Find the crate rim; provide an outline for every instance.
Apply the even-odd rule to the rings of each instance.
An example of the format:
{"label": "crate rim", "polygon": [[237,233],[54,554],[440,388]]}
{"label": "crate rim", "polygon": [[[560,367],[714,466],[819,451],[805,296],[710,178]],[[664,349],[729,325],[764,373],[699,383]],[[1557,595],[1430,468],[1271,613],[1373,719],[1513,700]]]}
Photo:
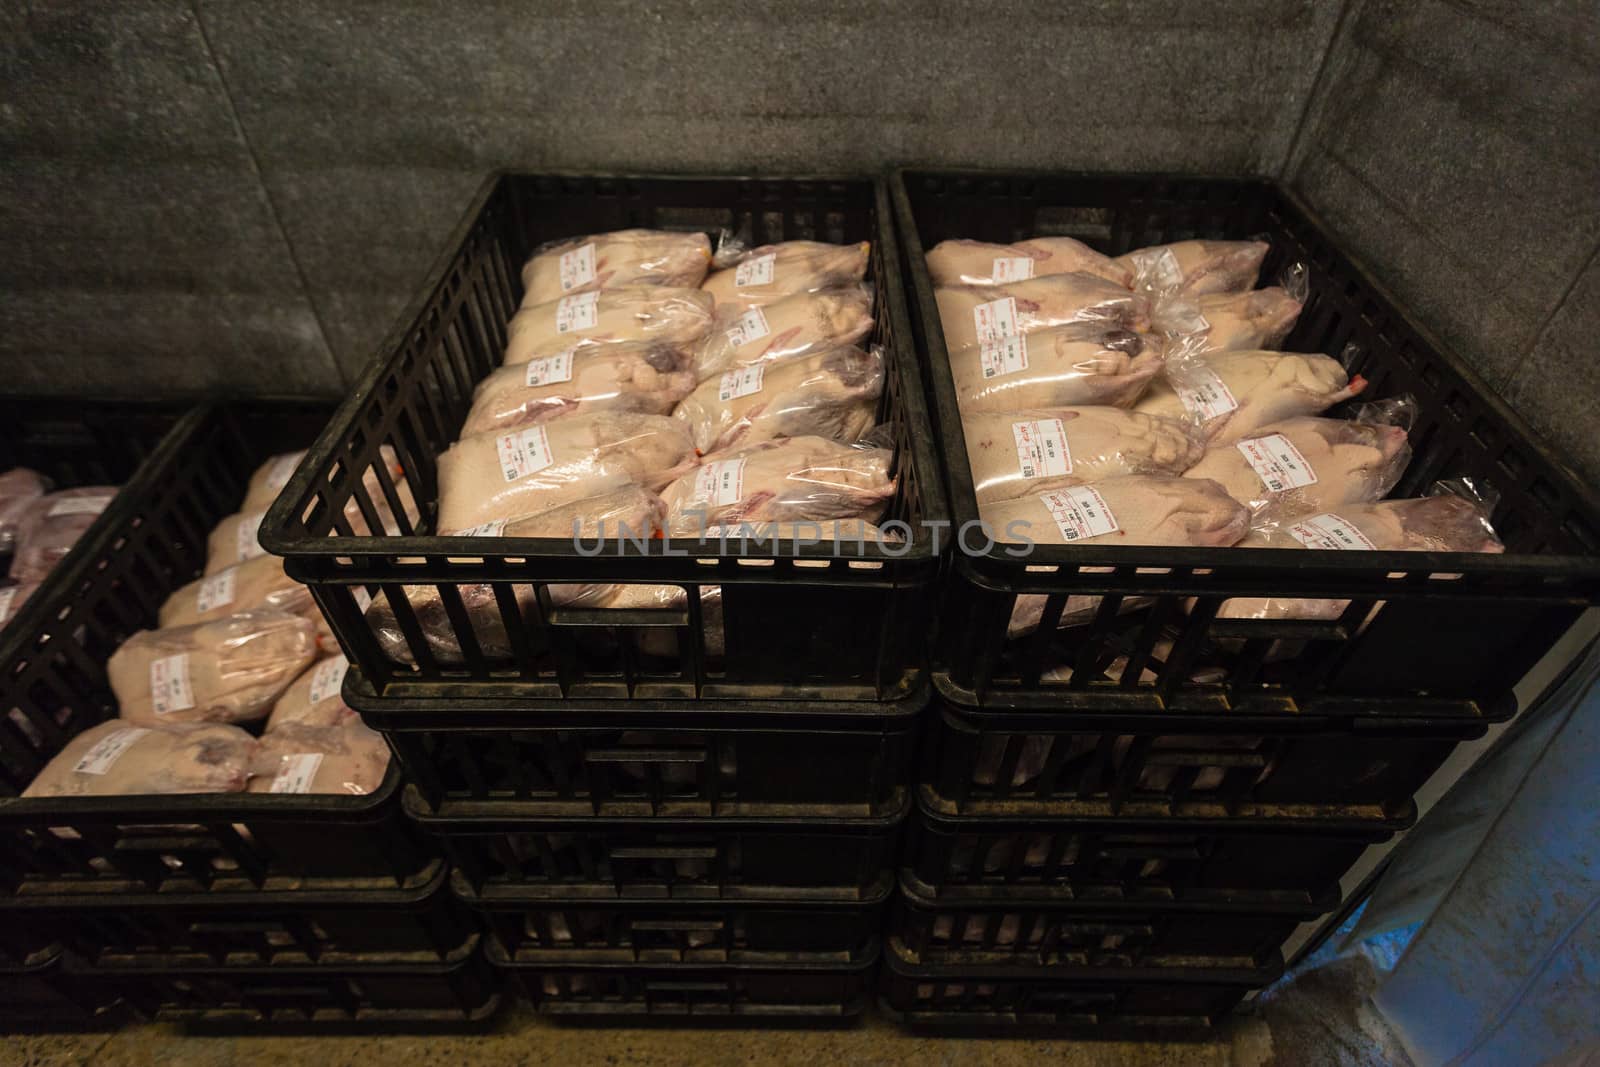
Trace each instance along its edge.
{"label": "crate rim", "polygon": [[448,893],[450,864],[436,855],[407,885],[352,884],[352,879],[304,880],[289,889],[245,889],[222,892],[207,890],[141,890],[133,893],[116,885],[104,886],[60,880],[22,892],[0,896],[0,917],[34,912],[103,910],[113,900],[119,909],[166,909],[235,911],[252,906],[299,909],[359,904],[400,909],[420,905]]}
{"label": "crate rim", "polygon": [[896,937],[886,939],[882,955],[887,970],[896,976],[916,980],[970,982],[988,979],[1032,981],[1158,983],[1263,987],[1280,977],[1285,970],[1281,952],[1275,951],[1273,961],[1260,968],[1204,968],[1178,967],[1082,968],[1075,974],[1061,965],[1041,965],[1010,961],[1003,963],[915,963],[904,958]]}
{"label": "crate rim", "polygon": [[[1129,180],[1181,183],[1224,183],[1263,190],[1281,198],[1324,234],[1335,233],[1291,188],[1269,177],[1085,171],[899,167],[888,177],[896,219],[911,276],[910,287],[926,343],[933,408],[954,417],[939,420],[947,446],[947,503],[956,527],[979,516],[948,364],[949,357],[933,298],[932,282],[921,264],[926,253],[912,215],[908,185],[912,178],[1042,180],[1046,179]],[[1354,551],[1316,554],[1332,558],[1315,566],[1330,573],[1421,570],[1512,576],[1551,575],[1600,579],[1600,552],[1585,555]],[[1377,280],[1365,261],[1340,244],[1336,249],[1364,285],[1381,301],[1493,410],[1525,447],[1536,453],[1591,522],[1600,528],[1600,495],[1580,478],[1471,366],[1397,304],[1389,288]],[[1277,549],[1186,548],[1042,545],[1028,557],[1033,565],[1073,568],[1085,566],[1146,566],[1224,568],[1246,573],[1283,570]],[[955,556],[957,567],[970,577],[989,562],[1012,568],[1016,562],[997,545],[980,557]],[[1600,589],[1579,603],[1600,602]]]}
{"label": "crate rim", "polygon": [[1157,900],[1132,897],[1064,897],[1029,893],[1035,886],[954,886],[939,890],[920,879],[911,867],[899,867],[896,882],[899,898],[911,909],[933,912],[964,909],[1001,910],[1022,910],[1100,914],[1105,913],[1212,915],[1217,914],[1251,917],[1281,917],[1313,919],[1337,909],[1342,897],[1336,882],[1311,902],[1262,899],[1263,891],[1241,890],[1231,891],[1238,898],[1258,894],[1256,899],[1207,899],[1184,898]]}
{"label": "crate rim", "polygon": [[510,910],[596,909],[629,912],[666,909],[691,911],[718,908],[767,911],[788,908],[821,909],[844,912],[882,907],[894,896],[897,885],[892,869],[885,869],[869,894],[853,899],[822,898],[800,895],[788,897],[781,893],[757,898],[714,898],[680,897],[644,898],[634,897],[590,898],[581,896],[562,897],[559,893],[540,892],[538,886],[493,884],[488,894],[474,888],[461,870],[452,870],[449,881],[450,890],[457,901],[476,911],[491,912]]}
{"label": "crate rim", "polygon": [[660,972],[666,974],[728,972],[854,973],[871,971],[884,953],[882,937],[874,934],[860,959],[844,962],[833,960],[794,960],[781,963],[760,961],[696,962],[675,962],[665,961],[644,963],[612,960],[590,962],[520,961],[508,958],[502,945],[494,938],[485,938],[484,957],[496,968],[511,971],[525,971],[575,973],[600,971],[637,973],[642,972]]}
{"label": "crate rim", "polygon": [[[265,514],[258,537],[266,551],[284,558],[293,576],[307,557],[365,558],[426,555],[492,560],[520,559],[525,569],[541,562],[583,559],[570,540],[561,538],[382,537],[302,537],[288,533],[293,521],[291,503],[311,490],[312,472],[327,465],[386,370],[401,358],[403,344],[423,310],[444,288],[456,255],[492,197],[508,180],[546,178],[597,181],[736,181],[741,182],[846,183],[866,185],[872,193],[881,233],[887,235],[889,245],[879,250],[885,277],[876,280],[881,311],[894,317],[902,350],[895,360],[905,402],[927,427],[932,425],[921,373],[895,235],[894,213],[883,173],[796,176],[777,175],[719,175],[702,173],[541,171],[501,168],[489,172],[444,242],[416,293],[400,313],[358,379]],[[927,535],[914,530],[908,553],[891,554],[880,544],[868,542],[841,556],[821,545],[790,543],[795,551],[725,553],[717,539],[685,538],[677,541],[682,553],[671,553],[671,542],[648,542],[644,548],[625,542],[602,559],[707,559],[722,561],[746,559],[847,559],[935,570],[939,555],[927,550]],[[947,490],[931,435],[910,434],[914,461],[922,475],[919,485],[926,514],[938,519],[950,514]],[[486,541],[500,550],[485,553]]]}

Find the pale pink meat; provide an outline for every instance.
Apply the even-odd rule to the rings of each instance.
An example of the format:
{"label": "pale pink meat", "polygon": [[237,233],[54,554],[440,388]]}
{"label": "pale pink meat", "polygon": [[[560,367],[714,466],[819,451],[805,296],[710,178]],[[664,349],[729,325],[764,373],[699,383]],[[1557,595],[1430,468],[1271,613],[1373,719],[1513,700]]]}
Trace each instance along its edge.
{"label": "pale pink meat", "polygon": [[997,244],[960,239],[942,241],[927,252],[926,263],[934,286],[989,286],[1055,274],[1078,273],[1092,274],[1125,288],[1132,285],[1134,271],[1070,237],[1038,237],[1012,244]]}
{"label": "pale pink meat", "polygon": [[29,505],[47,492],[45,478],[28,468],[15,468],[0,475],[0,553],[9,553],[14,548],[18,523]]}
{"label": "pale pink meat", "polygon": [[696,287],[701,284],[711,261],[711,245],[705,234],[632,229],[569,239],[545,247],[529,259],[520,272],[525,289],[523,307],[550,302],[572,294],[630,286]]}
{"label": "pale pink meat", "polygon": [[743,311],[736,306],[720,309],[697,354],[697,377],[702,382],[741,367],[811,354],[860,342],[873,330],[872,295],[864,285],[845,288],[799,293],[784,297],[764,306]]}
{"label": "pale pink meat", "polygon": [[16,527],[15,550],[10,569],[10,578],[19,583],[39,583],[62,561],[119,492],[115,486],[88,486],[59,491],[33,499],[22,511]]}
{"label": "pale pink meat", "polygon": [[939,288],[935,294],[946,344],[952,353],[973,349],[1012,334],[1027,334],[1057,326],[1084,324],[1109,329],[1139,330],[1149,327],[1147,298],[1097,276],[1079,272],[1041,277],[1000,286],[970,286]]}
{"label": "pale pink meat", "polygon": [[1254,287],[1262,263],[1270,247],[1266,242],[1190,240],[1138,249],[1118,257],[1116,261],[1135,272],[1134,288],[1154,292],[1181,292],[1196,296],[1209,293],[1246,291]]}
{"label": "pale pink meat", "polygon": [[322,727],[339,725],[356,714],[342,699],[342,681],[349,664],[343,655],[336,655],[316,661],[305,669],[275,702],[265,727],[267,734],[290,723]]}
{"label": "pale pink meat", "polygon": [[734,309],[741,311],[770,304],[783,297],[798,293],[851,286],[862,281],[868,265],[870,246],[868,242],[840,245],[811,241],[797,240],[754,248],[742,256],[737,264],[709,274],[701,287],[714,296],[717,310]]}
{"label": "pale pink meat", "polygon": [[692,356],[685,348],[649,342],[617,342],[580,346],[571,353],[500,367],[479,383],[460,436],[532,424],[567,415],[613,411],[667,415],[696,385]]}
{"label": "pale pink meat", "polygon": [[[1359,376],[1352,379],[1337,361],[1325,355],[1260,351],[1215,352],[1198,358],[1168,359],[1164,380],[1158,379],[1134,408],[1141,412],[1176,418],[1193,418],[1201,425],[1212,445],[1231,444],[1270,424],[1294,416],[1316,414],[1360,393],[1367,383]],[[1209,396],[1209,408],[1201,404]]]}
{"label": "pale pink meat", "polygon": [[1170,337],[1194,337],[1190,350],[1197,353],[1224,351],[1275,349],[1295,326],[1303,305],[1281,287],[1272,287],[1240,293],[1214,293],[1159,302],[1152,316],[1155,328]]}
{"label": "pale pink meat", "polygon": [[510,320],[504,364],[520,364],[535,358],[555,356],[586,343],[633,341],[686,347],[699,341],[711,325],[713,298],[698,288],[655,286],[632,286],[567,297],[521,308]]}
{"label": "pale pink meat", "polygon": [[381,786],[390,758],[390,750],[384,738],[352,716],[335,725],[321,726],[304,723],[286,723],[264,733],[252,764],[248,790],[256,793],[367,795]]}
{"label": "pale pink meat", "polygon": [[1038,544],[1072,544],[1224,547],[1235,543],[1248,532],[1248,511],[1217,483],[1200,479],[1159,475],[1128,475],[1104,479],[1087,487],[1097,492],[1116,529],[1073,538],[1063,532],[1049,505],[1037,493],[981,507],[980,514],[994,531],[996,541],[1017,541],[1019,537],[1006,535],[1010,529]]}
{"label": "pale pink meat", "polygon": [[1040,330],[996,345],[950,350],[950,362],[958,403],[963,413],[1012,411],[1023,408],[1087,405],[1132,406],[1154,380],[1163,365],[1158,350],[1132,331],[1102,331],[1077,324]]}
{"label": "pale pink meat", "polygon": [[695,536],[707,527],[742,523],[812,521],[857,518],[875,522],[893,495],[896,483],[890,473],[893,455],[888,449],[855,447],[812,435],[765,442],[729,452],[712,454],[663,490],[668,533]]}
{"label": "pale pink meat", "polygon": [[92,796],[239,792],[245,789],[251,763],[257,754],[258,741],[237,726],[211,723],[137,724],[115,718],[90,728],[73,737],[23,792],[24,797]]}
{"label": "pale pink meat", "polygon": [[697,450],[704,454],[776,438],[813,435],[846,442],[858,439],[872,426],[884,381],[884,360],[881,350],[866,351],[853,347],[842,347],[808,356],[796,357],[732,371],[703,383],[677,407],[673,417],[689,425]]}

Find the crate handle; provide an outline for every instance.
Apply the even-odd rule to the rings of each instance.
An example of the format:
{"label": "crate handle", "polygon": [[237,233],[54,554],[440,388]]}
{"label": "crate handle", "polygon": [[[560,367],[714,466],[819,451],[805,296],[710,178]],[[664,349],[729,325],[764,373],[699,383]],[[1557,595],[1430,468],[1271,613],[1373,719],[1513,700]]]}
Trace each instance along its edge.
{"label": "crate handle", "polygon": [[673,860],[684,859],[715,860],[719,854],[716,846],[663,846],[653,847],[641,846],[616,848],[608,850],[609,857],[614,860]]}
{"label": "crate handle", "polygon": [[1178,750],[1153,750],[1145,756],[1145,763],[1152,766],[1193,767],[1234,767],[1258,769],[1266,765],[1267,759],[1259,753],[1234,750],[1223,750],[1209,751],[1200,749]]}
{"label": "crate handle", "polygon": [[198,935],[217,934],[260,934],[285,932],[286,928],[281,922],[266,920],[241,920],[237,921],[202,921],[189,923],[188,928],[189,933]]}
{"label": "crate handle", "polygon": [[724,930],[725,923],[721,920],[656,920],[634,919],[629,921],[629,929],[633,931],[650,932],[703,932]]}
{"label": "crate handle", "polygon": [[645,986],[646,993],[679,992],[699,992],[726,993],[732,991],[732,979],[723,982],[678,980],[664,980],[646,981]]}
{"label": "crate handle", "polygon": [[588,609],[564,607],[552,607],[545,614],[545,622],[551,626],[577,628],[684,628],[690,625],[688,611],[673,609]]}
{"label": "crate handle", "polygon": [[698,764],[705,762],[707,754],[705,749],[660,749],[638,748],[590,749],[583,757],[586,763],[631,763]]}

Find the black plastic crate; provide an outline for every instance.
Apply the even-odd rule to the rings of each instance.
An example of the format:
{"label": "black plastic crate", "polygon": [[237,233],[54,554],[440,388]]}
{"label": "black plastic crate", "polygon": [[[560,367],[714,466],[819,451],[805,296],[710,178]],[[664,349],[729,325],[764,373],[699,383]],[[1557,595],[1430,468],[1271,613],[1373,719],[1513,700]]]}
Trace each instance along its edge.
{"label": "black plastic crate", "polygon": [[875,940],[861,959],[849,963],[727,964],[704,966],[689,964],[587,964],[559,967],[536,963],[523,965],[506,959],[492,943],[485,951],[493,965],[522,986],[523,993],[541,1014],[597,1023],[625,1017],[655,1017],[671,1019],[716,1021],[750,1017],[776,1019],[852,1019],[864,1008],[880,949]]}
{"label": "black plastic crate", "polygon": [[868,818],[844,819],[727,817],[692,819],[655,817],[632,819],[584,816],[555,819],[520,813],[515,803],[493,802],[459,805],[452,817],[431,816],[414,790],[406,791],[407,812],[435,835],[474,893],[491,904],[504,892],[520,903],[536,893],[564,901],[620,899],[754,900],[759,899],[865,901],[877,894],[884,873],[894,862],[909,801],[894,812]]}
{"label": "black plastic crate", "polygon": [[480,917],[499,957],[513,964],[635,963],[640,964],[782,964],[801,962],[848,964],[864,959],[876,944],[893,884],[891,872],[886,870],[874,890],[858,903],[800,899],[730,903],[704,900],[611,901],[587,899],[557,900],[536,896],[519,901],[515,890],[480,897],[459,874],[452,883],[456,895]]}
{"label": "black plastic crate", "polygon": [[[887,191],[873,180],[499,175],[485,183],[423,289],[270,512],[262,528],[263,545],[287,559],[290,573],[311,585],[351,661],[379,695],[413,697],[478,695],[519,699],[893,699],[912,691],[926,666],[926,617],[938,563],[927,521],[945,519],[945,506],[900,279]],[[521,299],[520,267],[533,248],[552,239],[633,226],[734,233],[753,245],[797,238],[873,242],[869,275],[879,301],[871,343],[884,345],[891,363],[879,416],[893,428],[898,483],[886,518],[909,524],[905,544],[745,546],[679,538],[586,557],[567,539],[431,537],[437,487],[435,457],[458,436],[475,384],[501,363],[508,319]],[[535,589],[543,606],[548,584],[565,581],[676,585],[688,591],[686,609],[625,613],[540,607],[525,618],[513,599],[516,587]],[[362,472],[393,489],[378,450],[394,447],[424,513],[396,538],[353,537],[342,515],[352,497],[371,510]],[[429,649],[402,590],[405,584],[436,586],[462,653],[460,665],[440,663]],[[457,590],[469,584],[491,584],[513,655],[503,662],[486,658]],[[356,599],[361,586],[392,603],[416,665],[397,662],[383,652]],[[712,585],[721,587],[721,657],[711,655],[701,597]]]}
{"label": "black plastic crate", "polygon": [[0,1030],[31,1029],[98,1029],[114,1027],[124,1021],[115,992],[81,980],[64,968],[64,955],[58,945],[19,961],[0,961]]}
{"label": "black plastic crate", "polygon": [[103,887],[82,893],[0,899],[0,943],[27,943],[42,935],[59,941],[73,954],[100,971],[182,965],[230,967],[279,966],[346,962],[379,955],[389,962],[429,963],[454,950],[477,926],[475,920],[448,890],[448,868],[436,860],[424,881],[410,889],[306,888],[292,892],[229,893],[165,891],[154,893],[129,893]]}
{"label": "black plastic crate", "polygon": [[1221,978],[1216,971],[1173,968],[1118,976],[1062,977],[1054,968],[911,964],[891,948],[886,951],[880,987],[882,1007],[890,1017],[908,1026],[943,1029],[1086,1030],[1098,1033],[1202,1030],[1221,1022],[1249,992],[1276,979],[1282,967],[1238,971]]}
{"label": "black plastic crate", "polygon": [[1370,845],[1389,839],[1393,831],[1375,826],[1363,832],[1281,824],[1265,829],[1231,820],[1156,819],[1040,820],[952,817],[931,813],[920,805],[908,828],[903,867],[922,895],[942,899],[949,892],[964,900],[979,898],[1076,901],[1128,901],[1146,905],[1185,904],[1226,904],[1245,908],[1312,907],[1337,897],[1337,881]]}
{"label": "black plastic crate", "polygon": [[67,972],[84,986],[118,998],[144,1018],[220,1029],[270,1027],[273,1033],[370,1027],[386,1033],[398,1028],[482,1022],[493,1016],[500,1003],[499,978],[484,959],[475,933],[434,963],[397,962],[378,957],[320,964],[236,967],[199,965],[183,961],[158,962],[137,970],[104,969],[68,959]]}
{"label": "black plastic crate", "polygon": [[1372,716],[1334,719],[1312,715],[1210,715],[1166,712],[1113,714],[976,711],[941,702],[930,722],[923,772],[936,809],[950,814],[1044,817],[1095,815],[1233,817],[1326,822],[1331,818],[1362,818],[1399,825],[1412,817],[1414,795],[1461,741],[1482,736],[1486,727],[1476,718],[1443,717],[1433,721]]}
{"label": "black plastic crate", "polygon": [[315,879],[365,879],[376,885],[408,885],[438,856],[400,811],[400,774],[393,766],[380,789],[366,796],[238,794],[180,796],[28,798],[18,796],[37,773],[76,734],[118,714],[105,671],[106,659],[133,632],[154,627],[165,596],[202,573],[208,533],[219,520],[236,510],[252,472],[269,456],[305,445],[325,422],[328,408],[313,402],[261,402],[200,408],[188,415],[155,451],[58,573],[63,597],[50,611],[32,601],[0,640],[0,695],[11,717],[0,719],[0,890],[27,893],[208,888],[216,891],[294,888]]}
{"label": "black plastic crate", "polygon": [[[1438,479],[1467,476],[1500,496],[1492,517],[1507,554],[1282,551],[1101,546],[1040,546],[1021,559],[1000,548],[956,555],[935,656],[964,704],[1110,710],[1160,709],[1337,711],[1382,706],[1401,712],[1485,714],[1509,700],[1512,688],[1587,606],[1600,601],[1600,504],[1479,377],[1410,319],[1296,196],[1268,181],[1081,174],[904,171],[891,182],[899,227],[956,528],[979,518],[960,417],[924,252],[948,237],[1007,242],[1038,234],[1069,235],[1113,256],[1147,244],[1185,239],[1265,237],[1273,246],[1260,275],[1268,285],[1292,262],[1308,266],[1311,296],[1283,349],[1340,355],[1370,383],[1357,402],[1411,393],[1421,409],[1410,435],[1414,456],[1393,496],[1416,496]],[[1352,606],[1333,622],[1216,619],[1228,598],[1263,596],[1349,600]],[[1017,594],[1046,594],[1045,622],[1031,639],[1007,640],[1007,623]],[[1062,630],[1054,626],[1069,595],[1104,597],[1094,621]],[[1220,653],[1221,677],[1193,680],[1192,665],[1211,651]],[[1158,672],[1145,673],[1151,651],[1176,633],[1174,649]],[[1153,597],[1155,606],[1123,616],[1123,603]],[[1278,641],[1304,642],[1299,655],[1283,656]]]}
{"label": "black plastic crate", "polygon": [[509,703],[468,698],[399,701],[348,694],[368,725],[385,732],[417,794],[431,814],[447,816],[462,808],[484,812],[478,803],[513,803],[522,816],[791,816],[802,812],[820,818],[874,816],[903,810],[909,796],[918,717],[928,700],[927,688],[894,702],[731,702],[708,707],[705,702],[600,703],[578,702]]}

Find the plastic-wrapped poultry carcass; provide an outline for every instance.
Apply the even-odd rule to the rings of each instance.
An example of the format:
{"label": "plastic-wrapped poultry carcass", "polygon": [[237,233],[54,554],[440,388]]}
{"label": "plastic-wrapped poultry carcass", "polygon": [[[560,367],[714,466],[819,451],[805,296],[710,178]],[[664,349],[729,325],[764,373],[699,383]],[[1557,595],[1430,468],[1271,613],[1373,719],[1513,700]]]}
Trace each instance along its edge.
{"label": "plastic-wrapped poultry carcass", "polygon": [[440,530],[466,531],[487,523],[528,516],[633,483],[658,489],[693,464],[694,446],[686,425],[669,417],[605,411],[593,415],[577,415],[511,431],[476,434],[461,438],[439,457],[437,468],[440,497],[437,525]]}
{"label": "plastic-wrapped poultry carcass", "polygon": [[1120,474],[1182,474],[1205,456],[1205,447],[1191,423],[1109,407],[1083,406],[963,415],[963,429],[975,493],[980,505],[1059,487],[1094,482]]}
{"label": "plastic-wrapped poultry carcass", "polygon": [[1159,303],[1152,315],[1154,330],[1170,337],[1193,338],[1188,348],[1194,355],[1212,352],[1275,349],[1295,326],[1304,303],[1279,286],[1239,293],[1215,293],[1192,297],[1181,297]]}
{"label": "plastic-wrapped poultry carcass", "polygon": [[963,413],[1012,411],[1019,409],[1083,405],[1132,407],[1162,369],[1160,351],[1132,331],[1106,331],[1077,324],[1013,336],[974,348],[950,349],[950,362],[958,404]]}
{"label": "plastic-wrapped poultry carcass", "polygon": [[1081,272],[1042,277],[1001,286],[972,286],[941,288],[935,294],[946,344],[952,354],[978,349],[985,344],[1054,327],[1080,324],[1110,330],[1141,330],[1149,328],[1149,299],[1107,280]]}
{"label": "plastic-wrapped poultry carcass", "polygon": [[101,513],[110,505],[118,491],[116,487],[90,486],[64,490],[42,496],[32,501],[22,512],[16,527],[15,550],[9,576],[18,583],[39,583],[64,559]]}
{"label": "plastic-wrapped poultry carcass", "polygon": [[381,786],[391,754],[384,737],[361,723],[359,718],[349,717],[336,725],[320,726],[303,723],[286,723],[264,734],[252,764],[248,791],[265,793],[367,795]]}
{"label": "plastic-wrapped poultry carcass", "polygon": [[47,490],[45,479],[36,472],[26,468],[15,468],[0,475],[0,553],[10,553],[14,549],[18,524],[31,503],[44,495]]}
{"label": "plastic-wrapped poultry carcass", "polygon": [[72,738],[23,792],[24,797],[214,793],[240,792],[246,788],[250,767],[258,752],[258,741],[239,727],[223,724],[191,723],[136,725],[118,718],[95,725]]}
{"label": "plastic-wrapped poultry carcass", "polygon": [[633,286],[699,287],[711,263],[711,244],[704,233],[681,233],[643,229],[629,229],[553,242],[539,249],[522,268],[525,307],[551,302],[568,295]]}
{"label": "plastic-wrapped poultry carcass", "polygon": [[158,621],[162,628],[178,627],[249,611],[265,609],[305,616],[320,623],[321,617],[308,589],[287,575],[282,560],[274,556],[259,555],[186,584],[168,596],[159,610]]}
{"label": "plastic-wrapped poultry carcass", "polygon": [[890,472],[894,454],[888,449],[848,445],[812,435],[765,442],[727,453],[716,453],[663,489],[662,496],[667,508],[667,530],[671,535],[698,536],[708,527],[762,522],[827,521],[849,517],[876,521],[893,495],[896,483]]}
{"label": "plastic-wrapped poultry carcass", "polygon": [[1189,477],[1213,479],[1250,510],[1252,525],[1324,511],[1345,504],[1379,501],[1396,485],[1412,454],[1404,427],[1375,418],[1347,420],[1302,416],[1272,424],[1233,444],[1213,446],[1187,473]]}
{"label": "plastic-wrapped poultry carcass", "polygon": [[704,454],[781,437],[813,435],[846,442],[857,440],[874,425],[877,403],[884,385],[884,360],[881,348],[868,351],[845,346],[812,355],[745,367],[706,381],[679,405],[673,416],[689,426],[697,450]]}
{"label": "plastic-wrapped poultry carcass", "polygon": [[290,724],[324,727],[339,725],[356,714],[342,699],[342,684],[348,669],[348,662],[342,654],[320,660],[300,674],[275,703],[266,724],[265,731],[269,734],[278,728]]}
{"label": "plastic-wrapped poultry carcass", "polygon": [[[253,560],[266,553],[259,540],[259,531],[266,514],[264,510],[241,510],[223,518],[208,536],[205,576],[214,576],[238,564]],[[352,495],[344,509],[344,520],[353,536],[398,535],[403,531],[386,496],[370,472],[365,481],[373,508],[373,519],[369,520],[358,499]],[[399,479],[394,482],[395,492],[413,528],[419,513],[407,480]]]}
{"label": "plastic-wrapped poultry carcass", "polygon": [[1271,424],[1294,416],[1315,415],[1362,392],[1367,382],[1358,375],[1352,379],[1339,362],[1325,355],[1258,351],[1238,351],[1169,359],[1165,368],[1165,381],[1157,380],[1135,407],[1136,411],[1176,418],[1191,418],[1200,425],[1211,446],[1231,444]]}
{"label": "plastic-wrapped poultry carcass", "polygon": [[[272,456],[254,471],[247,486],[245,497],[238,510],[242,514],[264,512],[274,502],[306,455],[306,450]],[[404,472],[392,447],[385,445],[380,448],[380,455],[392,482],[400,493],[399,483],[403,480]],[[382,487],[376,475],[369,469],[363,476],[364,489],[376,506],[386,506]],[[347,516],[353,520],[359,517],[358,505],[347,509]],[[407,505],[413,515],[415,507]]]}
{"label": "plastic-wrapped poultry carcass", "polygon": [[1036,277],[1073,273],[1091,274],[1125,288],[1131,287],[1134,276],[1132,269],[1070,237],[1040,237],[1012,244],[996,244],[972,240],[956,239],[942,241],[926,253],[926,265],[935,287],[1003,285]]}
{"label": "plastic-wrapped poultry carcass", "polygon": [[288,685],[317,656],[315,626],[305,618],[280,612],[258,611],[182,627],[135,633],[107,661],[107,675],[124,719],[136,726],[165,725],[177,722],[246,722],[263,718]]}
{"label": "plastic-wrapped poultry carcass", "polygon": [[711,326],[713,298],[698,288],[632,286],[567,296],[545,303],[523,306],[508,323],[508,343],[503,362],[508,365],[524,363],[532,359],[556,356],[584,344],[623,341],[645,342],[681,347],[696,344]]}
{"label": "plastic-wrapped poultry carcass", "polygon": [[741,313],[755,307],[765,306],[791,294],[852,286],[865,278],[871,245],[867,242],[839,245],[812,241],[796,240],[751,249],[740,256],[735,264],[713,272],[706,278],[702,288],[714,295],[717,310],[735,309]]}
{"label": "plastic-wrapped poultry carcass", "polygon": [[1184,293],[1195,297],[1210,293],[1247,291],[1254,287],[1263,261],[1270,247],[1267,243],[1258,241],[1224,241],[1190,240],[1138,249],[1117,257],[1116,261],[1134,271],[1134,288],[1144,291],[1164,293]]}
{"label": "plastic-wrapped poultry carcass", "polygon": [[803,356],[861,342],[873,330],[872,297],[869,288],[859,285],[836,289],[792,294],[764,306],[741,311],[736,307],[718,310],[716,320],[696,355],[696,376],[702,382],[748,366]]}
{"label": "plastic-wrapped poultry carcass", "polygon": [[39,582],[29,582],[9,585],[0,589],[0,626],[4,625],[12,619],[38,588]]}
{"label": "plastic-wrapped poultry carcass", "polygon": [[686,348],[647,342],[619,342],[581,346],[569,352],[500,368],[478,383],[471,408],[460,432],[462,436],[535,424],[563,416],[611,411],[666,415],[696,387],[693,357]]}
{"label": "plastic-wrapped poultry carcass", "polygon": [[[1128,790],[1127,798],[1137,800],[1140,793],[1166,794],[1184,766],[1162,762],[1160,753],[1175,751],[1191,755],[1196,751],[1248,752],[1262,748],[1263,737],[1247,735],[1166,735],[1150,738],[1146,745],[1136,747],[1133,735],[1119,735],[1111,744],[1109,764],[1112,776],[1106,779],[1099,755],[1103,739],[1101,734],[1030,734],[1021,736],[986,732],[980,739],[972,783],[988,788],[997,784],[1010,749],[1016,749],[1016,760],[1009,784],[1014,788],[1036,781],[1052,757],[1059,769],[1054,785],[1057,792],[1075,792],[1079,777],[1087,771],[1099,780],[1101,793],[1113,782]],[[1219,760],[1217,765],[1197,767],[1184,792],[1187,799],[1202,800],[1223,785],[1231,768],[1238,779],[1246,775],[1258,782],[1270,772],[1270,766],[1239,768]],[[1084,757],[1092,757],[1089,767],[1080,765]]]}

